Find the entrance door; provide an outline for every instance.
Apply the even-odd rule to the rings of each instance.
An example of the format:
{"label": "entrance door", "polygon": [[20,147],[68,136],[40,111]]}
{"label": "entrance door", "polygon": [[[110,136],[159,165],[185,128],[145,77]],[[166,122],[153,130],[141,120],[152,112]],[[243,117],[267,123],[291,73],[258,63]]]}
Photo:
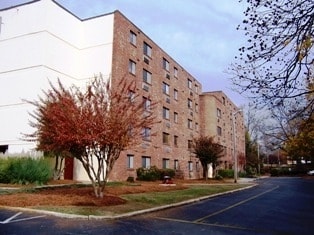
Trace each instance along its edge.
{"label": "entrance door", "polygon": [[65,179],[69,180],[73,180],[73,172],[74,162],[74,158],[68,157],[66,157],[65,160],[64,178]]}

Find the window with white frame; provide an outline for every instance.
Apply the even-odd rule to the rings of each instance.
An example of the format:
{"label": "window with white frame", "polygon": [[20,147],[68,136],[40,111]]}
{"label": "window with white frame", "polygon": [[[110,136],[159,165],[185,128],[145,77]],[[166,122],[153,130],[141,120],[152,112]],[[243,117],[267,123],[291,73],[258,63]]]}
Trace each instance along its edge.
{"label": "window with white frame", "polygon": [[148,71],[144,69],[143,70],[143,81],[146,83],[151,84],[151,81],[152,73],[151,73]]}
{"label": "window with white frame", "polygon": [[174,112],[174,122],[177,123],[178,123],[178,113],[176,112]]}
{"label": "window with white frame", "polygon": [[217,117],[220,118],[221,118],[221,111],[218,107],[217,109]]}
{"label": "window with white frame", "polygon": [[150,141],[151,139],[151,128],[145,127],[143,129],[142,137],[143,135],[143,140]]}
{"label": "window with white frame", "polygon": [[136,45],[136,43],[137,35],[132,31],[130,31],[129,40],[131,44]]}
{"label": "window with white frame", "polygon": [[188,99],[188,108],[191,109],[193,108],[193,103],[191,99]]}
{"label": "window with white frame", "polygon": [[145,97],[143,97],[143,107],[145,111],[150,111],[151,109],[151,100],[149,98]]}
{"label": "window with white frame", "polygon": [[169,66],[170,68],[169,64],[169,61],[167,59],[163,58],[163,69],[166,69],[164,70],[169,71]]}
{"label": "window with white frame", "polygon": [[164,94],[169,95],[169,90],[170,88],[168,84],[164,82],[163,81],[163,85],[162,89]]}
{"label": "window with white frame", "polygon": [[151,164],[151,157],[147,156],[142,156],[142,167],[148,169],[150,168]]}
{"label": "window with white frame", "polygon": [[170,118],[170,112],[168,108],[164,107],[163,108],[163,118],[169,120]]}
{"label": "window with white frame", "polygon": [[130,60],[129,61],[129,73],[133,74],[134,76],[136,73],[136,63],[134,61]]}
{"label": "window with white frame", "polygon": [[144,55],[149,56],[147,57],[151,57],[152,53],[152,47],[145,42],[144,41],[143,47],[143,51]]}
{"label": "window with white frame", "polygon": [[190,161],[188,163],[188,168],[190,172],[193,171],[193,163],[194,162]]}
{"label": "window with white frame", "polygon": [[133,90],[129,90],[128,96],[129,98],[129,100],[132,104],[135,100],[135,92]]}
{"label": "window with white frame", "polygon": [[193,128],[193,123],[191,119],[188,119],[188,128],[191,129]]}
{"label": "window with white frame", "polygon": [[127,168],[129,169],[133,169],[134,167],[134,155],[132,155],[128,154],[127,157]]}
{"label": "window with white frame", "polygon": [[174,99],[177,100],[178,100],[178,90],[176,89],[174,89]]}
{"label": "window with white frame", "polygon": [[178,160],[174,160],[174,168],[175,170],[179,170],[179,161]]}
{"label": "window with white frame", "polygon": [[174,69],[174,77],[176,77],[177,79],[178,75],[178,70],[175,66]]}
{"label": "window with white frame", "polygon": [[192,89],[192,80],[188,79],[188,88],[191,89]]}

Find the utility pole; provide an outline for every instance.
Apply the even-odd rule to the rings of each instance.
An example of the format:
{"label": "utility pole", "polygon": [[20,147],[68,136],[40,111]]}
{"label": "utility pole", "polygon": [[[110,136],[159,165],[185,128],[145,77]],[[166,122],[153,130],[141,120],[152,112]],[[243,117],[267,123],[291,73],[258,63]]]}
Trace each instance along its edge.
{"label": "utility pole", "polygon": [[241,109],[237,110],[238,111],[232,113],[232,121],[233,129],[232,127],[233,131],[233,151],[234,167],[234,183],[237,183],[238,175],[238,161],[236,153],[236,138],[235,133],[236,135],[235,126],[235,117],[237,113],[242,112],[242,110]]}

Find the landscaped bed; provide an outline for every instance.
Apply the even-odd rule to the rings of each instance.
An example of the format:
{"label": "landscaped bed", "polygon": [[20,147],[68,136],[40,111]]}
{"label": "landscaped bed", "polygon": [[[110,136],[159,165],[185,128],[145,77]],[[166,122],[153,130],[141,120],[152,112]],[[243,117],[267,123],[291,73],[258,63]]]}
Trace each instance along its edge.
{"label": "landscaped bed", "polygon": [[175,186],[168,186],[162,185],[158,182],[115,183],[108,183],[105,192],[104,198],[96,198],[93,193],[93,189],[90,185],[74,184],[71,182],[64,182],[65,184],[61,185],[62,181],[52,183],[60,185],[52,187],[37,188],[28,186],[13,190],[8,190],[4,193],[0,193],[0,206],[23,207],[56,211],[60,212],[87,215],[113,215],[143,209],[170,204],[217,193],[228,191],[247,186],[242,184],[230,184],[221,182],[209,181],[182,181],[176,182]]}

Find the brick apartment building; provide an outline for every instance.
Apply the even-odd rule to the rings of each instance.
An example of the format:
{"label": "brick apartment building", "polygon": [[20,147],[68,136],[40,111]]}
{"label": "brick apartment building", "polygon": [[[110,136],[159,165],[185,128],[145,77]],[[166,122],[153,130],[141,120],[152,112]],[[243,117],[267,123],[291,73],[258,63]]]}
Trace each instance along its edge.
{"label": "brick apartment building", "polygon": [[[106,78],[110,78],[114,81],[118,79],[135,79],[137,87],[133,92],[144,100],[147,108],[151,102],[157,102],[156,112],[160,122],[149,129],[145,129],[142,144],[122,152],[110,176],[110,180],[124,180],[131,176],[136,177],[136,168],[155,166],[159,168],[173,168],[181,177],[194,179],[202,176],[201,164],[190,150],[193,138],[203,135],[213,135],[226,148],[225,155],[221,161],[221,168],[231,168],[234,164],[232,156],[233,147],[232,124],[230,118],[237,108],[223,92],[212,92],[202,93],[202,85],[190,74],[119,11],[87,19],[80,19],[53,0],[36,0],[31,2],[0,10],[0,16],[3,24],[0,36],[0,61],[6,61],[0,64],[0,80],[4,85],[5,92],[0,95],[1,100],[0,111],[1,123],[9,123],[0,135],[0,147],[6,149],[13,148],[15,152],[20,151],[29,151],[35,147],[19,139],[18,133],[26,133],[30,131],[28,124],[28,112],[32,110],[27,104],[21,103],[20,98],[27,99],[32,99],[37,97],[41,90],[48,87],[48,79],[54,82],[59,77],[64,84],[83,85],[96,74],[100,73]],[[236,147],[237,153],[244,154],[244,127],[242,114],[237,115],[236,132],[237,138]],[[78,180],[86,180],[87,176],[79,162],[74,161],[67,166],[66,176]]]}
{"label": "brick apartment building", "polygon": [[211,92],[205,92],[200,95],[200,108],[202,115],[200,116],[201,130],[200,134],[204,136],[214,136],[217,143],[221,144],[224,148],[224,155],[219,160],[219,169],[230,169],[234,166],[234,153],[238,160],[238,165],[240,170],[243,170],[245,162],[245,130],[243,114],[233,102],[221,91],[215,91]]}

